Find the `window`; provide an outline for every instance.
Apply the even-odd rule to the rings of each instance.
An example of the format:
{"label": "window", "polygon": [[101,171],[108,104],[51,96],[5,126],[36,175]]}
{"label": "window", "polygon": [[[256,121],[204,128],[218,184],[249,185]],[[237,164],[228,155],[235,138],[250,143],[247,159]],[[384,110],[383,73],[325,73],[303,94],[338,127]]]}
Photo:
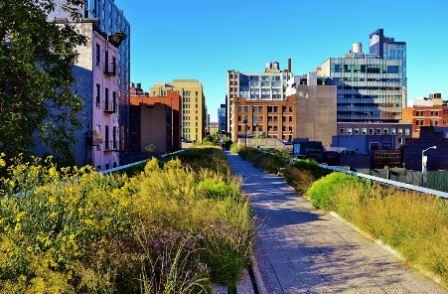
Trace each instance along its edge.
{"label": "window", "polygon": [[340,128],[340,133],[341,135],[345,133],[345,129],[344,128]]}
{"label": "window", "polygon": [[377,135],[381,134],[381,130],[382,132],[381,128],[377,128],[376,130],[376,134],[379,134]]}
{"label": "window", "polygon": [[373,128],[369,128],[369,134],[372,135],[374,134],[374,129]]}
{"label": "window", "polygon": [[116,94],[115,90],[112,94],[113,100],[113,111],[116,112],[117,110],[117,101]]}
{"label": "window", "polygon": [[396,135],[396,128],[391,128],[391,133],[390,131],[391,135]]}
{"label": "window", "polygon": [[238,113],[241,113],[242,111],[242,106],[238,106]]}
{"label": "window", "polygon": [[389,129],[388,128],[384,128],[383,130],[383,134],[387,135],[388,133],[389,135]]}
{"label": "window", "polygon": [[108,72],[109,54],[109,53],[106,49],[105,54],[105,72]]}
{"label": "window", "polygon": [[109,89],[107,88],[105,88],[105,103],[104,107],[107,111],[109,108]]}
{"label": "window", "polygon": [[366,135],[367,133],[367,128],[362,128],[361,133],[362,131],[362,135]]}
{"label": "window", "polygon": [[354,134],[358,135],[360,130],[358,129],[360,128],[355,128],[354,130]]}
{"label": "window", "polygon": [[96,65],[99,65],[101,61],[101,48],[99,44],[96,44]]}
{"label": "window", "polygon": [[246,113],[250,112],[249,111],[249,106],[246,105],[245,108],[244,108]]}
{"label": "window", "polygon": [[399,137],[398,140],[398,144],[403,144],[403,138]]}
{"label": "window", "polygon": [[109,139],[109,126],[106,125],[105,128],[105,148],[108,149],[109,149],[109,145],[110,147],[109,142],[110,144]]}
{"label": "window", "polygon": [[399,128],[401,129],[398,129],[398,133],[399,135],[403,135],[403,129]]}
{"label": "window", "polygon": [[405,135],[408,136],[411,134],[410,129],[405,129]]}
{"label": "window", "polygon": [[101,88],[100,84],[96,84],[96,106],[99,107],[100,107],[100,103],[101,99],[100,96],[101,92]]}
{"label": "window", "polygon": [[348,135],[352,135],[353,130],[351,129],[353,128],[347,128],[347,133]]}

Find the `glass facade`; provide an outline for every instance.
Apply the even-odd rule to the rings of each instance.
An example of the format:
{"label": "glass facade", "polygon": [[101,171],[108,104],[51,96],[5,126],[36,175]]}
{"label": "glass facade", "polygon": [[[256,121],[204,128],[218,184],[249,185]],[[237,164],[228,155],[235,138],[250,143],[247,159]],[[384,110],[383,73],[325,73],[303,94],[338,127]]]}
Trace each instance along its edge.
{"label": "glass facade", "polygon": [[402,71],[401,69],[402,77],[403,87],[407,87],[407,81],[406,76],[407,66],[406,43],[397,41],[393,38],[385,37],[383,29],[379,29],[371,34],[370,35],[370,54],[379,57],[379,58],[395,60],[398,59],[402,61]]}
{"label": "glass facade", "polygon": [[338,101],[338,121],[372,121],[395,122],[401,119],[402,108],[405,97],[405,89],[403,86],[403,66],[402,61],[398,59],[392,60],[383,59],[368,55],[359,56],[351,55],[344,58],[332,58],[325,63],[328,63],[322,67],[330,69],[327,74],[331,79],[331,83],[338,87],[337,95]]}

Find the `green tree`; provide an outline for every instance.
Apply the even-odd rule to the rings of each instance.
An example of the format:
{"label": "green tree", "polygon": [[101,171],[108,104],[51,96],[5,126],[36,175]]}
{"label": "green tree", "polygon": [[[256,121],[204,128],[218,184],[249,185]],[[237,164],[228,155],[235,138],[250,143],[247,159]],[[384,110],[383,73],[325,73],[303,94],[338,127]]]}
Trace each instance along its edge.
{"label": "green tree", "polygon": [[[58,24],[47,21],[47,15],[56,9],[54,0],[0,0],[0,152],[4,152],[10,157],[15,156],[20,153],[29,154],[33,146],[33,138],[36,136],[51,149],[56,156],[68,162],[74,160],[71,147],[75,139],[74,132],[79,126],[77,114],[82,108],[82,100],[70,90],[74,81],[72,69],[77,55],[75,51],[76,46],[84,44],[85,38],[72,26],[68,24]],[[84,0],[67,0],[63,8],[76,19],[80,16],[77,9]]]}

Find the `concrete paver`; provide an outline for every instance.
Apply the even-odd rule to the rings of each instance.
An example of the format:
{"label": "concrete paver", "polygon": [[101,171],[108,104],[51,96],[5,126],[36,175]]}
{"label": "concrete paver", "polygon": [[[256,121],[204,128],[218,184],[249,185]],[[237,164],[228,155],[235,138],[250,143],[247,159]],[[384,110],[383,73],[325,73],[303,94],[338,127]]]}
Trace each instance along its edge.
{"label": "concrete paver", "polygon": [[328,214],[315,210],[305,198],[297,196],[293,189],[280,177],[268,174],[258,169],[235,154],[227,153],[228,159],[234,174],[242,176],[244,182],[241,189],[251,198],[252,207],[259,220],[257,228],[257,243],[255,247],[255,255],[267,293],[448,293],[440,285],[403,264],[393,255],[354,230],[342,221],[335,218]]}

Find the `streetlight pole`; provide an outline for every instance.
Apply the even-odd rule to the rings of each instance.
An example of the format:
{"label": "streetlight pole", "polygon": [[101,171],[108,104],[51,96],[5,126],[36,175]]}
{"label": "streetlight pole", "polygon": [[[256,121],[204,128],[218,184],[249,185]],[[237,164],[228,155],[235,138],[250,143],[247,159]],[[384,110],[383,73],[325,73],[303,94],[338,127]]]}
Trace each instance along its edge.
{"label": "streetlight pole", "polygon": [[425,152],[431,149],[437,150],[437,146],[432,146],[422,151],[422,170],[421,185],[424,186],[424,177],[427,173],[427,157],[425,156]]}

